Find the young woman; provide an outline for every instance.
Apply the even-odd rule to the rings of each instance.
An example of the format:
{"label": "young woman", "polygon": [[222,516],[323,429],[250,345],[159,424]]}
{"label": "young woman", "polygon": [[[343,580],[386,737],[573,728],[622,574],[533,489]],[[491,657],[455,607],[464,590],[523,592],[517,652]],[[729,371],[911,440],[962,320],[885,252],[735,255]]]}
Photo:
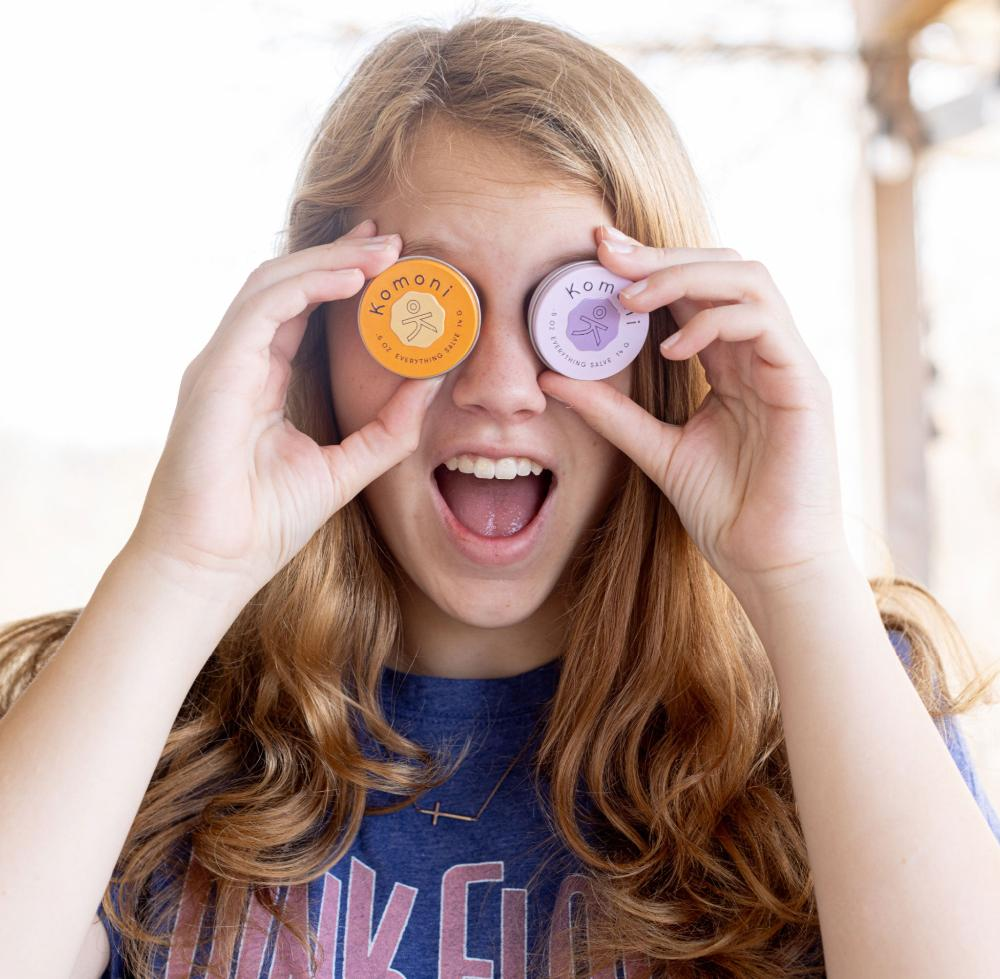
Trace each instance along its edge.
{"label": "young woman", "polygon": [[[20,977],[555,976],[984,976],[1000,971],[1000,953],[984,936],[1000,914],[1000,826],[977,782],[953,716],[984,697],[990,681],[980,677],[956,697],[945,682],[943,659],[973,669],[960,634],[931,594],[902,578],[867,581],[850,558],[843,531],[830,390],[765,267],[711,241],[696,178],[663,107],[626,67],[570,32],[517,17],[470,17],[447,30],[417,25],[391,33],[363,60],[325,114],[298,177],[283,254],[255,269],[181,382],[176,414],[135,530],[82,609],[10,624],[3,637],[6,715],[0,725],[0,974]],[[474,285],[483,316],[478,342],[459,366],[433,379],[404,379],[377,363],[360,341],[356,316],[363,285],[406,255],[421,253],[456,265]],[[650,335],[638,358],[606,380],[580,381],[545,368],[526,334],[525,303],[544,275],[575,255],[638,283],[622,301],[650,315]],[[503,458],[523,476],[490,480]]]}

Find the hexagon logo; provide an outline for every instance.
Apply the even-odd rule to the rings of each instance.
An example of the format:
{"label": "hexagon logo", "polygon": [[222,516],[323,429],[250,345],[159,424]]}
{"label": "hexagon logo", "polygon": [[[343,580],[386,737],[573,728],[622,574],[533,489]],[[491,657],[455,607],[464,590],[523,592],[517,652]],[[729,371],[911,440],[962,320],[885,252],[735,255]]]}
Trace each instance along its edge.
{"label": "hexagon logo", "polygon": [[566,334],[573,344],[581,351],[598,351],[604,349],[618,337],[620,316],[608,299],[589,299],[581,302],[571,310],[568,316]]}
{"label": "hexagon logo", "polygon": [[442,336],[445,325],[445,310],[434,295],[430,293],[411,290],[405,293],[394,302],[391,313],[390,328],[402,343],[421,348],[427,348]]}

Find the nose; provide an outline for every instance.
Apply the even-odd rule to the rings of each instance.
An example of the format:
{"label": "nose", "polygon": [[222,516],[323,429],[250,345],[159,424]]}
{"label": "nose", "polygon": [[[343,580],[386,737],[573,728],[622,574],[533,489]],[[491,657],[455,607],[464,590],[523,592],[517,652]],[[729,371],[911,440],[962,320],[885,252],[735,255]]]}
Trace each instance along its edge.
{"label": "nose", "polygon": [[546,396],[537,383],[537,376],[545,367],[532,346],[522,312],[511,305],[505,305],[504,309],[484,315],[476,345],[466,358],[455,370],[457,376],[452,389],[452,399],[457,406],[502,422],[516,422],[525,421],[541,413],[546,408]]}

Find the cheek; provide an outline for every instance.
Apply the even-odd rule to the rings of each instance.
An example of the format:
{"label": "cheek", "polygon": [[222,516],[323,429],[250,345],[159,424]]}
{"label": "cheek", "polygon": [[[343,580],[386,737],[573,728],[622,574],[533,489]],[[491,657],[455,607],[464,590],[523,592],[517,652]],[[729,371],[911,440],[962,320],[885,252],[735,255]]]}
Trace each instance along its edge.
{"label": "cheek", "polygon": [[334,416],[342,438],[359,429],[376,417],[378,412],[402,381],[379,366],[367,352],[358,334],[342,311],[327,317],[327,344]]}
{"label": "cheek", "polygon": [[[587,508],[593,517],[604,510],[620,487],[628,467],[628,459],[618,447],[597,433],[579,416],[571,414],[567,419],[566,437],[577,447],[577,454],[582,464],[576,468],[576,479],[581,496],[580,505]],[[631,397],[633,386],[633,364],[604,381],[627,397]]]}
{"label": "cheek", "polygon": [[635,359],[621,371],[610,379],[611,383],[620,391],[627,396],[631,397],[635,367]]}

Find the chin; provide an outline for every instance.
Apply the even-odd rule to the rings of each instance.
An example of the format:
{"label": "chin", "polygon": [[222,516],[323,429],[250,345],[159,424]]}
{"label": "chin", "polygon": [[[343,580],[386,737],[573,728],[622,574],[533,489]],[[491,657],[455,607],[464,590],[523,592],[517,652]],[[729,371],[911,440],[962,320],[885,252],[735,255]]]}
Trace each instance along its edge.
{"label": "chin", "polygon": [[426,587],[414,585],[428,601],[453,620],[475,628],[494,629],[517,625],[531,618],[551,595],[551,584],[532,578],[516,581],[493,581],[472,579]]}

